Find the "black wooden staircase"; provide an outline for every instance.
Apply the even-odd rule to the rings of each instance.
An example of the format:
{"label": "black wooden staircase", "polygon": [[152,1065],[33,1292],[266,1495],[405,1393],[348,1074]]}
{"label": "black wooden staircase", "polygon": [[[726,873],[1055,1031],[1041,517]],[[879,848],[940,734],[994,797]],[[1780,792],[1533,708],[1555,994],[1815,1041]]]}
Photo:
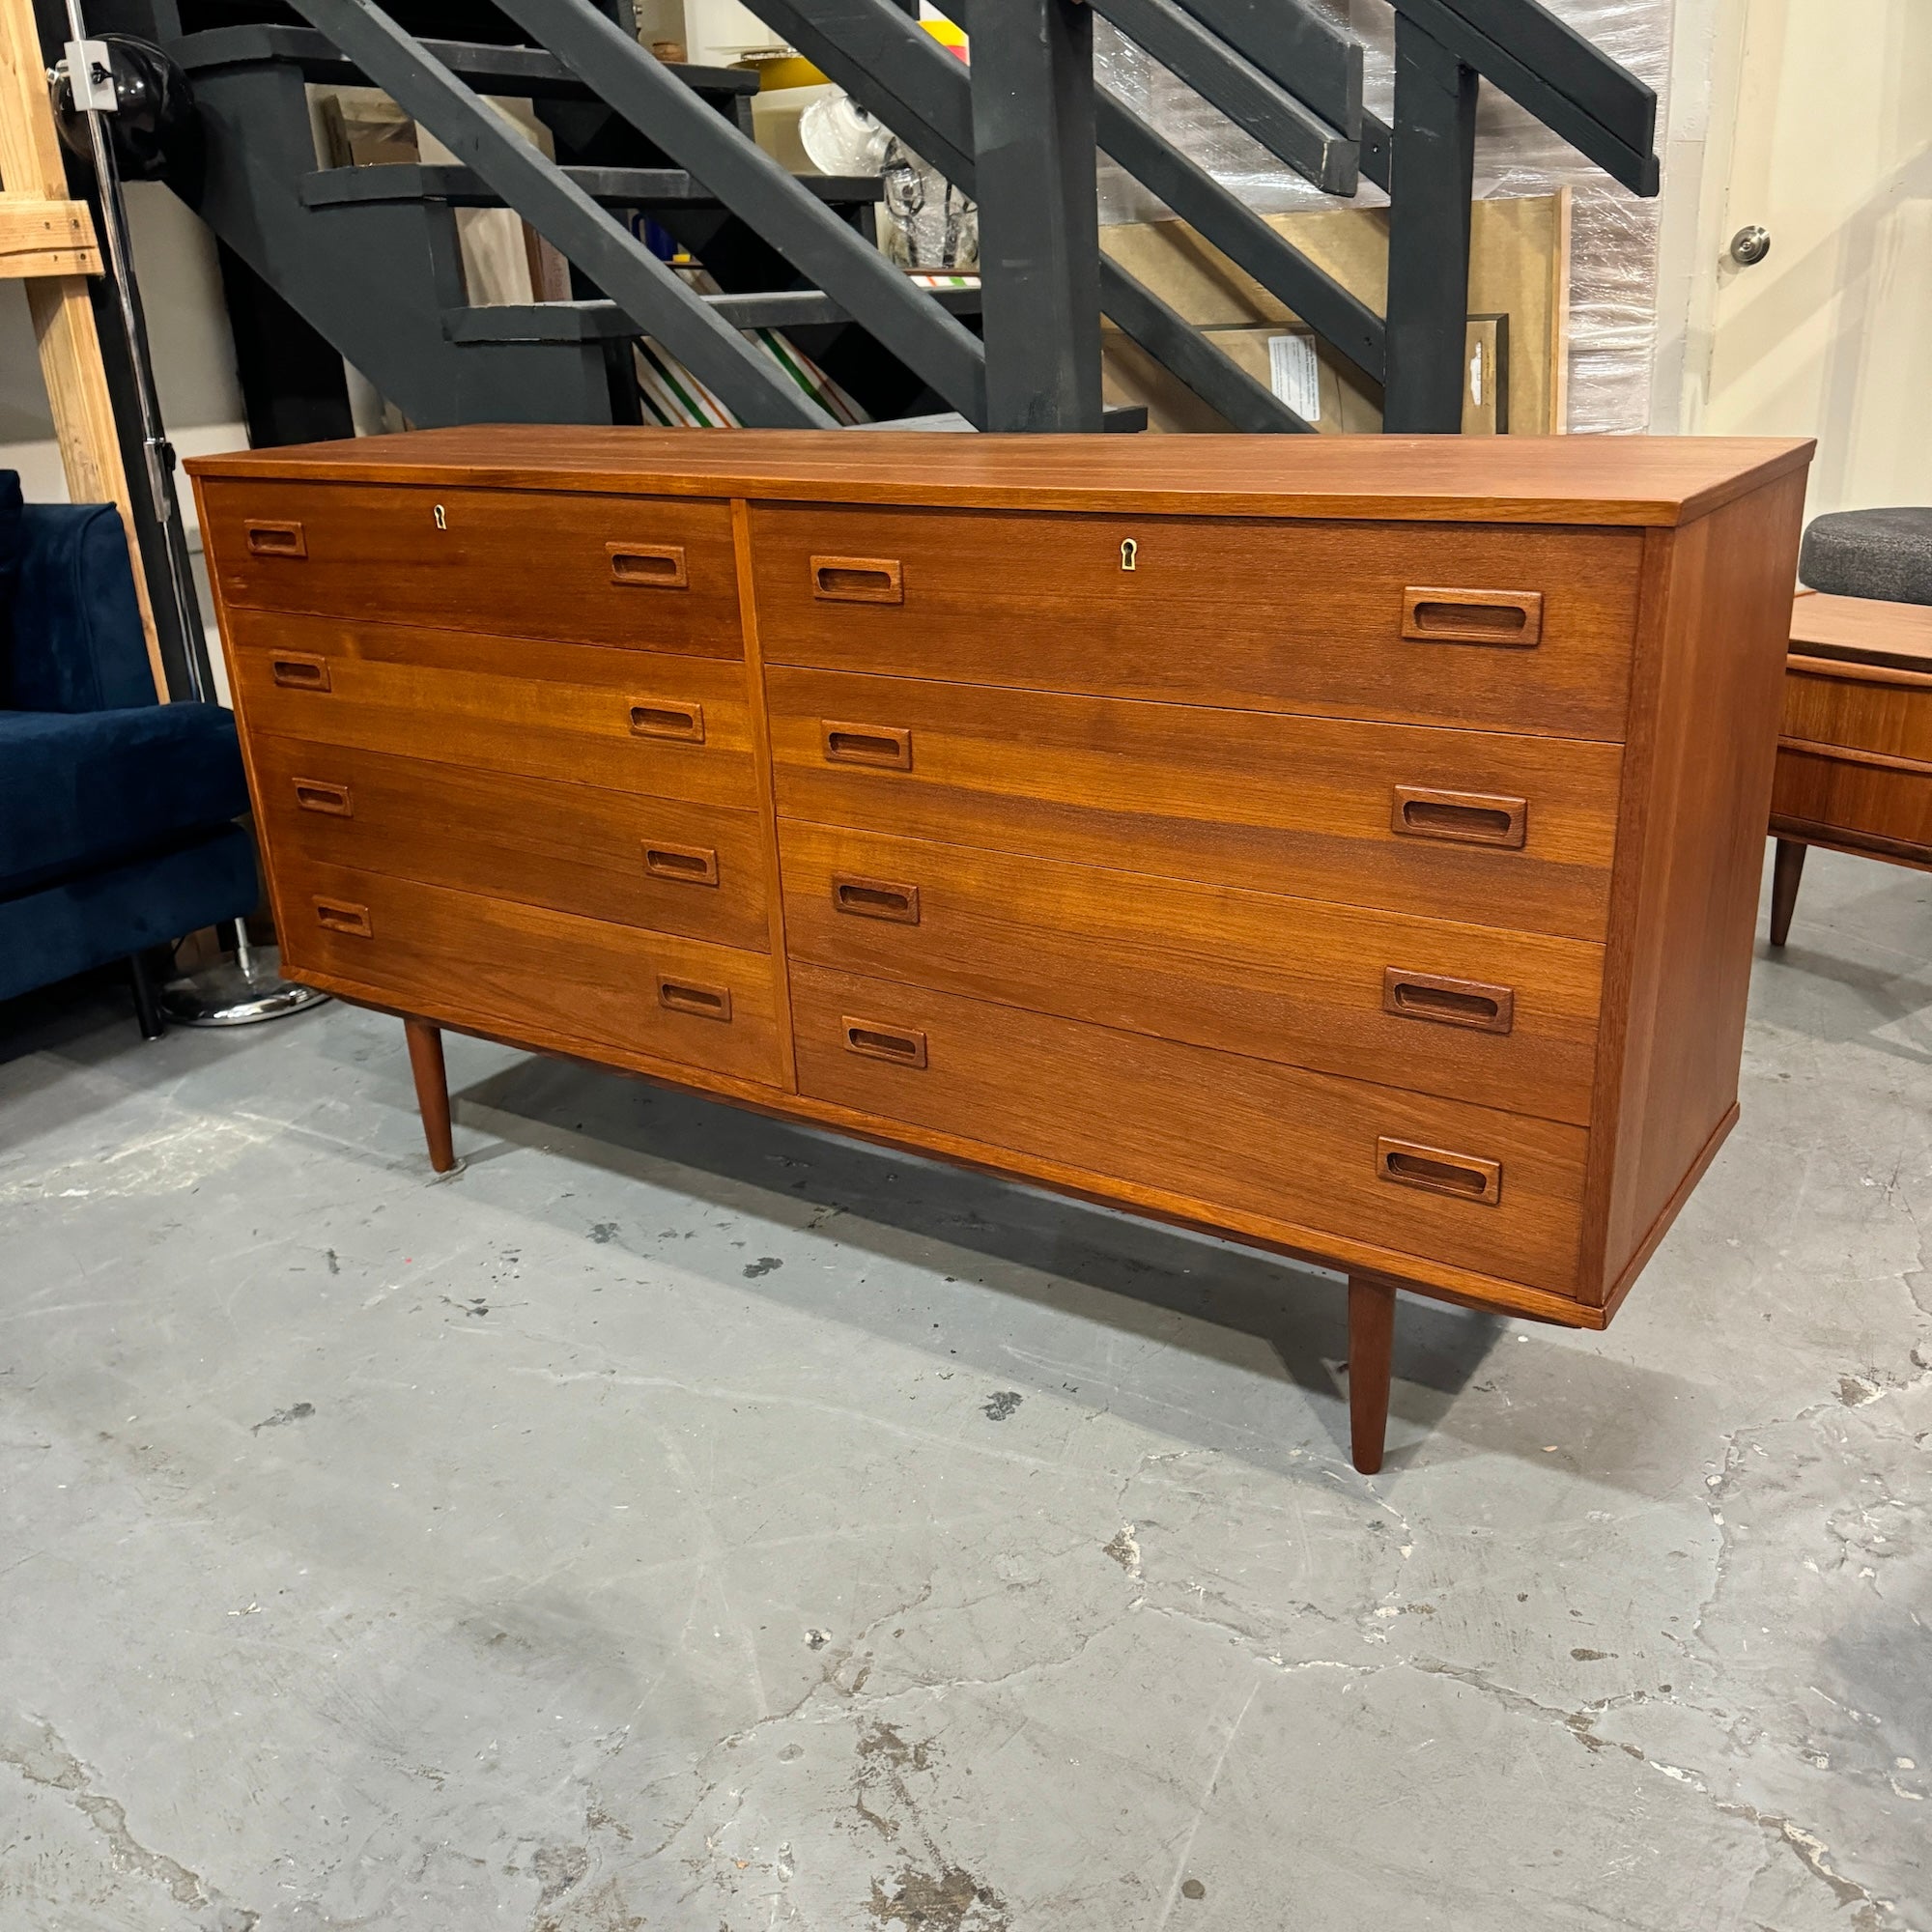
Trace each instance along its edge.
{"label": "black wooden staircase", "polygon": [[[747,0],[755,14],[980,205],[982,289],[937,292],[917,286],[874,245],[875,180],[795,178],[751,138],[752,72],[664,65],[639,44],[626,0],[87,0],[90,25],[159,38],[189,75],[208,138],[197,204],[223,244],[256,440],[348,432],[330,358],[346,357],[413,422],[638,420],[633,344],[649,336],[750,425],[825,427],[835,419],[745,331],[781,327],[881,421],[951,411],[980,429],[1100,429],[1099,325],[1102,313],[1228,421],[1243,431],[1297,431],[1308,425],[1099,249],[1094,163],[1102,151],[1280,300],[1383,394],[1385,429],[1452,431],[1460,427],[1477,86],[1487,78],[1639,196],[1657,192],[1654,94],[1532,0],[1396,0],[1394,126],[1363,111],[1361,44],[1292,0],[942,0],[972,40],[970,71],[893,0]],[[1091,49],[1096,12],[1305,180],[1342,199],[1368,178],[1390,199],[1387,312],[1370,310],[1095,78]],[[313,83],[375,85],[457,156],[457,165],[318,168],[305,90]],[[510,207],[572,265],[573,300],[479,308],[466,297],[455,212]],[[507,127],[482,96],[528,99],[554,137],[555,161]],[[703,265],[707,293],[668,267],[637,231],[644,215]]]}

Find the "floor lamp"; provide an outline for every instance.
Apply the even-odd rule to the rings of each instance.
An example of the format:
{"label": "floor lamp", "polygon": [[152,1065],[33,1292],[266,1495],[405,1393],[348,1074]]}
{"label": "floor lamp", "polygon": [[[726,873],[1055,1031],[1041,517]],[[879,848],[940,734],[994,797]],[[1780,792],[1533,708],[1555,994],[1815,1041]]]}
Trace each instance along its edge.
{"label": "floor lamp", "polygon": [[[188,565],[185,535],[175,479],[175,455],[161,418],[142,301],[135,277],[123,186],[123,149],[130,154],[139,179],[162,173],[168,116],[186,105],[185,82],[158,48],[118,36],[89,41],[79,0],[65,0],[71,37],[55,75],[55,103],[71,147],[84,126],[86,155],[94,169],[109,270],[126,341],[142,438],[145,483],[167,566],[166,589],[183,646],[189,698],[209,702],[213,693],[212,670]],[[282,979],[277,948],[251,948],[243,920],[237,920],[235,958],[171,980],[159,993],[162,1010],[171,1021],[191,1026],[234,1026],[280,1017],[322,1002],[327,995]]]}

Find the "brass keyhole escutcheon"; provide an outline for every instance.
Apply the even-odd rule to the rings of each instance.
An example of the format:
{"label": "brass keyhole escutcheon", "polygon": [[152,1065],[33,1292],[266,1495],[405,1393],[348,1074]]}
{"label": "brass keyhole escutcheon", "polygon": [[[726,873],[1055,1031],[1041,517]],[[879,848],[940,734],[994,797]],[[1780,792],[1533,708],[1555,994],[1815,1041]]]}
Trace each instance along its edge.
{"label": "brass keyhole escutcheon", "polygon": [[1121,570],[1128,572],[1135,571],[1137,566],[1138,542],[1132,538],[1125,538],[1121,545]]}
{"label": "brass keyhole escutcheon", "polygon": [[444,505],[439,503],[434,506],[434,521],[436,528],[440,531],[446,530],[447,526]]}

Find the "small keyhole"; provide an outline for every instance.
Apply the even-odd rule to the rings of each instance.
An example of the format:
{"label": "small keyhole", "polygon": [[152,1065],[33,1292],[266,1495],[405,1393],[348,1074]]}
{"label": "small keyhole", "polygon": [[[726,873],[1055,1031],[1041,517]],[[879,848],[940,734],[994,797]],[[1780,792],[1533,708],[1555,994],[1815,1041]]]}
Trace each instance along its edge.
{"label": "small keyhole", "polygon": [[440,503],[434,506],[434,520],[436,528],[440,531],[447,528],[444,505]]}
{"label": "small keyhole", "polygon": [[1121,545],[1121,567],[1122,571],[1133,572],[1136,568],[1138,545],[1136,539],[1128,538],[1123,540]]}

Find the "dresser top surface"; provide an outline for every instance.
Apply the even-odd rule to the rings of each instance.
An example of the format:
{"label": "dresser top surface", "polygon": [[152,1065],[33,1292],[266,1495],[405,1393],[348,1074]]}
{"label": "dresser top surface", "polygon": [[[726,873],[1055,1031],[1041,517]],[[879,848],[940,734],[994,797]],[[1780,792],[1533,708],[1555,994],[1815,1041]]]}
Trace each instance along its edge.
{"label": "dresser top surface", "polygon": [[479,425],[198,458],[186,466],[195,477],[493,487],[857,503],[1277,517],[1671,526],[1684,524],[1810,461],[1810,440],[1645,437],[994,436],[871,431],[666,431],[623,427]]}

